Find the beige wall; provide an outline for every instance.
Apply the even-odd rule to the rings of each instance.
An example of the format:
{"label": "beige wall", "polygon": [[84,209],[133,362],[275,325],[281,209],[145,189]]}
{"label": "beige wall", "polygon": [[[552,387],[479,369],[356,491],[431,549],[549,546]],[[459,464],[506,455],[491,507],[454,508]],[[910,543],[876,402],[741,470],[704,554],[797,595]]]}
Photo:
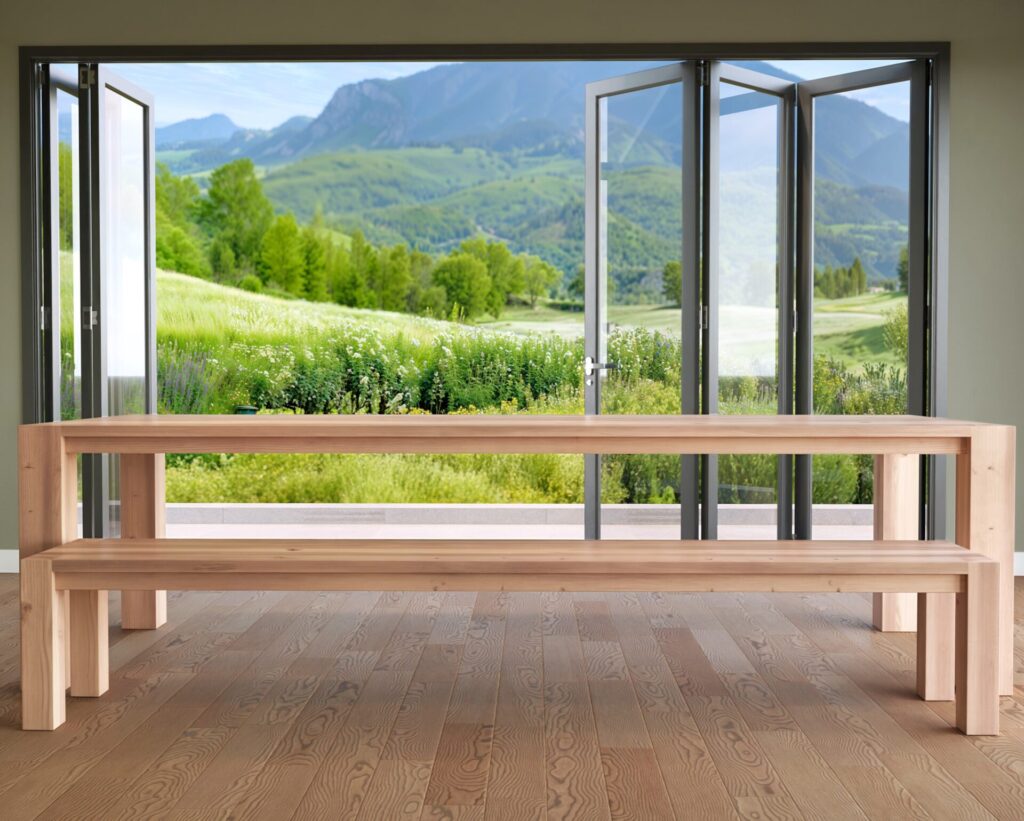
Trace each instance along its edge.
{"label": "beige wall", "polygon": [[535,42],[948,41],[952,42],[950,354],[950,415],[1024,425],[1024,323],[1024,277],[1017,269],[1024,257],[1024,105],[1020,104],[1024,81],[1024,3],[1019,0],[861,0],[839,3],[822,0],[720,0],[693,4],[680,0],[529,0],[380,0],[349,4],[334,0],[179,0],[158,3],[141,0],[95,0],[91,2],[4,0],[0,13],[0,298],[0,372],[7,389],[0,393],[0,548],[16,547],[16,425],[20,413],[19,250],[18,46],[34,44],[215,44],[238,43]]}

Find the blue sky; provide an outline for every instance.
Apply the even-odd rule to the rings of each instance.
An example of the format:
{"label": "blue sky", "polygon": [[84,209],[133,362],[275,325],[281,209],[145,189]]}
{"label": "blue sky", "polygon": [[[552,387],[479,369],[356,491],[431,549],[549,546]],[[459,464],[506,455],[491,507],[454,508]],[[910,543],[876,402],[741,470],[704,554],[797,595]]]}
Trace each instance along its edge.
{"label": "blue sky", "polygon": [[[317,116],[338,86],[371,78],[394,78],[421,71],[439,63],[362,62],[290,63],[172,63],[124,64],[116,67],[116,71],[152,92],[156,99],[157,123],[162,125],[215,113],[224,113],[240,126],[255,128],[270,128],[295,115]],[[865,90],[854,96],[904,121],[908,120],[908,96],[904,85]],[[775,63],[796,75],[809,78],[885,64],[881,61],[814,61]],[[609,64],[609,74],[614,73],[614,64]]]}

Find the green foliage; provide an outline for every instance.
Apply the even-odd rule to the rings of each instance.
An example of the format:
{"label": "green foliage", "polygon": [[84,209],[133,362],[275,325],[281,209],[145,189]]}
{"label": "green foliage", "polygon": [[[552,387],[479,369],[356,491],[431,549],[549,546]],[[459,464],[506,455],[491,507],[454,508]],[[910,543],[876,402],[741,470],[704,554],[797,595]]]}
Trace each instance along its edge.
{"label": "green foliage", "polygon": [[522,278],[524,290],[529,299],[531,308],[535,308],[539,298],[548,295],[553,287],[561,278],[560,273],[556,268],[538,257],[532,256],[526,259]]}
{"label": "green foliage", "polygon": [[75,208],[73,198],[74,189],[72,176],[74,172],[71,145],[61,141],[58,145],[58,186],[59,198],[58,202],[59,244],[60,250],[71,250],[73,245]]}
{"label": "green foliage", "polygon": [[214,239],[209,248],[210,265],[215,276],[223,281],[233,277],[237,269],[237,261],[231,246],[226,240],[219,237]]}
{"label": "green foliage", "polygon": [[[514,335],[413,317],[268,297],[161,272],[158,276],[158,396],[162,412],[232,412],[236,406],[252,404],[264,410],[316,413],[582,413],[581,341],[548,334]],[[498,456],[443,469],[428,455],[419,466],[435,481],[402,485],[406,474],[386,457],[366,468],[374,473],[319,485],[317,470],[338,478],[346,471],[332,462],[281,462],[280,472],[293,468],[298,472],[278,497],[272,483],[258,490],[247,478],[262,462],[204,461],[179,465],[170,472],[182,499],[348,501],[393,498],[397,501],[552,500],[569,498],[582,474],[578,462],[548,462]],[[610,373],[602,395],[605,412],[615,414],[675,414],[680,403],[679,340],[670,334],[638,328],[617,328],[609,338],[609,357],[621,367]],[[885,364],[854,369],[819,355],[814,366],[816,413],[901,413],[906,405],[905,370]],[[602,499],[606,502],[665,502],[678,498],[679,464],[677,457],[624,455],[603,459]],[[814,456],[814,501],[820,503],[871,502],[870,457]],[[718,462],[722,502],[763,502],[772,499],[776,466],[774,456],[722,456]],[[770,378],[722,379],[720,413],[775,413],[775,384]],[[522,484],[504,496],[485,479],[503,467],[522,471]],[[452,478],[461,469],[484,496],[474,497]],[[395,496],[378,494],[377,477],[392,477]],[[363,463],[349,462],[345,468],[362,470]]]}
{"label": "green foliage", "polygon": [[908,247],[904,245],[899,252],[899,257],[897,271],[899,290],[904,293],[908,293],[909,273],[909,260]]}
{"label": "green foliage", "polygon": [[315,226],[308,226],[302,229],[301,234],[304,274],[304,297],[310,301],[319,302],[327,301],[329,297],[328,288],[328,269],[329,241],[324,235],[322,230],[318,230]]}
{"label": "green foliage", "polygon": [[408,296],[412,283],[412,271],[409,250],[405,245],[400,244],[388,249],[382,249],[379,254],[379,265],[380,271],[378,295],[378,304],[382,310],[399,312],[406,310],[408,303]]}
{"label": "green foliage", "polygon": [[[198,222],[208,236],[224,243],[232,252],[235,266],[248,270],[254,270],[260,260],[263,236],[273,223],[273,208],[264,194],[251,159],[238,159],[211,172],[210,184],[205,196],[197,204]],[[218,262],[223,263],[223,251],[221,260],[210,258],[215,271],[219,269]]]}
{"label": "green foliage", "polygon": [[666,263],[662,271],[662,295],[667,303],[677,306],[681,305],[682,293],[682,277],[681,262],[673,260]]}
{"label": "green foliage", "polygon": [[375,281],[378,261],[376,250],[367,242],[359,230],[352,234],[350,248],[338,282],[336,301],[343,305],[358,307],[373,307],[377,297],[372,290],[370,283]]}
{"label": "green foliage", "polygon": [[239,286],[242,290],[254,293],[262,293],[263,289],[263,282],[256,274],[246,274],[239,283]]}
{"label": "green foliage", "polygon": [[259,269],[264,282],[274,285],[287,293],[297,296],[302,296],[305,289],[304,275],[306,266],[303,238],[295,219],[290,213],[275,218],[262,238]]}
{"label": "green foliage", "polygon": [[199,196],[199,188],[193,179],[175,177],[164,164],[158,164],[155,180],[156,265],[160,268],[205,278],[211,275],[211,266],[203,251],[200,234],[194,222],[195,209]]}
{"label": "green foliage", "polygon": [[585,297],[585,270],[583,265],[577,266],[573,275],[570,280],[566,283],[566,292],[570,299],[582,302]]}
{"label": "green foliage", "polygon": [[211,270],[209,261],[201,249],[197,240],[187,230],[172,223],[168,219],[158,208],[156,215],[156,238],[155,247],[157,267],[165,270],[174,271],[204,278],[209,277]]}
{"label": "green foliage", "polygon": [[901,304],[885,313],[885,323],[883,327],[883,337],[887,348],[893,352],[901,363],[907,363],[909,351],[909,322],[908,309],[906,303]]}
{"label": "green foliage", "polygon": [[545,503],[576,504],[582,503],[582,458],[574,455],[552,454],[474,455],[419,455],[241,454],[217,461],[196,460],[168,470],[167,497],[169,502],[212,503],[224,502],[417,503]]}
{"label": "green foliage", "polygon": [[838,267],[834,268],[830,265],[815,271],[815,292],[816,296],[827,299],[838,299],[856,296],[867,292],[867,275],[859,257],[855,257],[852,264],[848,267]]}
{"label": "green foliage", "polygon": [[432,274],[433,284],[445,289],[447,310],[460,309],[468,320],[474,318],[486,310],[492,286],[492,282],[485,263],[473,255],[459,252],[451,254],[439,262]]}

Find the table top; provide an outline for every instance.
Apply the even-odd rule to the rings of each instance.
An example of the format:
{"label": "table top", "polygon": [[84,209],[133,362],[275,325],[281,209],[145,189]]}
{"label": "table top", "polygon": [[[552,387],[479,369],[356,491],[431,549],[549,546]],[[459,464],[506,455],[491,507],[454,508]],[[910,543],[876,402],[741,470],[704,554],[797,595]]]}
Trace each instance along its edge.
{"label": "table top", "polygon": [[442,415],[260,415],[134,415],[49,423],[21,427],[51,429],[60,436],[69,452],[159,453],[164,452],[284,452],[645,453],[963,453],[971,436],[989,424],[920,416],[776,416],[674,415],[670,416]]}

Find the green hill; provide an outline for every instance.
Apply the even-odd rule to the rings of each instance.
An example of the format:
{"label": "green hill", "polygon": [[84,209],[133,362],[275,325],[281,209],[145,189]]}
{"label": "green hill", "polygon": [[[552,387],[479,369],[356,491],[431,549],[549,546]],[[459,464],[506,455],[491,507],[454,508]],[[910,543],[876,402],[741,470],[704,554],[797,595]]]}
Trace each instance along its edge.
{"label": "green hill", "polygon": [[[579,158],[559,155],[538,156],[445,146],[343,151],[315,156],[273,169],[264,179],[264,188],[278,211],[292,211],[303,222],[320,206],[332,225],[345,233],[358,229],[376,244],[406,243],[432,253],[446,252],[477,232],[508,242],[513,251],[538,254],[570,276],[583,261],[582,167]],[[649,300],[660,291],[660,272],[667,260],[679,258],[681,196],[679,167],[663,163],[614,168],[607,173],[609,210],[609,264],[623,300]],[[817,257],[820,264],[848,265],[859,255],[872,281],[895,278],[900,249],[906,242],[906,192],[880,186],[854,187],[824,180],[817,184]],[[744,271],[749,269],[758,244],[751,238],[774,235],[774,177],[753,169],[734,173],[723,181],[722,214],[723,262]]]}

